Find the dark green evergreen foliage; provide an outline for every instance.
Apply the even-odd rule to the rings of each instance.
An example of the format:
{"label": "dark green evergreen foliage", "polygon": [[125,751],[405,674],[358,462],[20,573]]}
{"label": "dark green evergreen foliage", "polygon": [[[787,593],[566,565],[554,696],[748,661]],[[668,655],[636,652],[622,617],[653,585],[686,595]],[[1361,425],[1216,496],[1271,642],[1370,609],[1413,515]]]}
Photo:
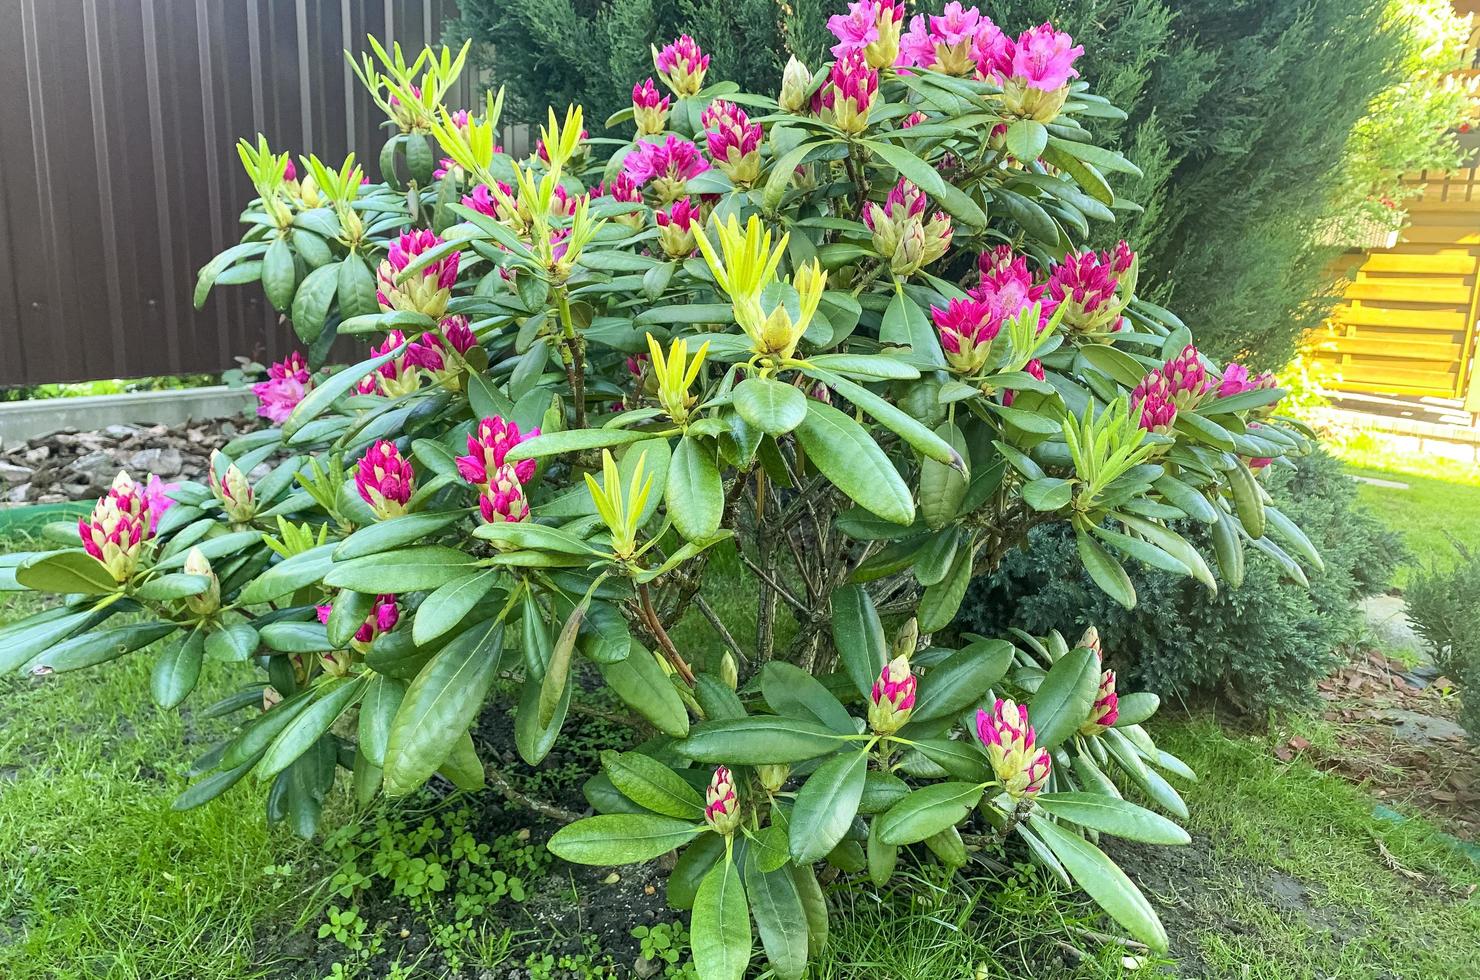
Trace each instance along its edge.
{"label": "dark green evergreen foliage", "polygon": [[[1366,512],[1354,509],[1354,485],[1335,458],[1320,453],[1298,460],[1294,468],[1270,473],[1269,489],[1281,510],[1307,532],[1325,560],[1326,572],[1311,574],[1309,590],[1281,578],[1274,565],[1249,548],[1245,582],[1238,590],[1221,585],[1216,596],[1193,581],[1143,567],[1131,568],[1139,604],[1127,612],[1096,588],[1074,560],[1074,539],[1053,527],[1035,530],[1028,549],[1011,556],[990,583],[967,597],[959,621],[990,636],[1013,624],[1035,634],[1054,629],[1077,636],[1087,624],[1098,626],[1110,663],[1134,685],[1171,697],[1216,696],[1236,709],[1253,713],[1305,704],[1314,695],[1314,684],[1338,662],[1340,647],[1358,640],[1363,625],[1354,603],[1360,598],[1383,591],[1404,551],[1400,540]],[[1200,549],[1212,549],[1197,527],[1180,528]]]}
{"label": "dark green evergreen foliage", "polygon": [[1461,720],[1473,740],[1480,741],[1480,554],[1457,541],[1458,560],[1448,569],[1433,565],[1413,578],[1406,591],[1408,613],[1416,629],[1434,648],[1438,668],[1460,688]]}
{"label": "dark green evergreen foliage", "polygon": [[682,33],[690,33],[711,56],[710,78],[734,80],[748,91],[775,92],[787,56],[781,43],[783,12],[775,0],[463,0],[461,19],[446,25],[443,35],[450,40],[474,39],[481,65],[492,69],[492,84],[506,86],[511,120],[542,121],[546,106],[583,105],[592,134],[601,136],[601,124],[611,113],[628,105],[633,84],[654,73],[650,45],[660,46]]}

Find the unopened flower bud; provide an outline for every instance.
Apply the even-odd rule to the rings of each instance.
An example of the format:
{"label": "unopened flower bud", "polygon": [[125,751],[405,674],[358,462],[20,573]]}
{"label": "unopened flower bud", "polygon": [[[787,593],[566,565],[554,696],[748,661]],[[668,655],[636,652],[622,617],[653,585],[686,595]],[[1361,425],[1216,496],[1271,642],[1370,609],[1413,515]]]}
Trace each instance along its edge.
{"label": "unopened flower bud", "polygon": [[783,110],[793,113],[800,113],[808,106],[808,90],[811,84],[811,73],[806,66],[793,55],[789,59],[783,71],[781,86],[778,101]]}
{"label": "unopened flower bud", "polygon": [[719,766],[715,770],[706,793],[705,820],[715,832],[725,836],[731,836],[740,826],[740,813],[731,770],[724,766]]}
{"label": "unopened flower bud", "polygon": [[379,518],[386,519],[404,514],[412,493],[415,473],[410,462],[404,459],[394,443],[382,440],[372,445],[358,465],[355,480],[358,492]]}
{"label": "unopened flower bud", "polygon": [[755,767],[756,774],[766,792],[773,795],[781,790],[789,776],[790,766],[786,764],[763,764]]}
{"label": "unopened flower bud", "polygon": [[738,671],[735,659],[731,653],[726,651],[721,658],[719,674],[721,680],[732,692],[738,688]]}
{"label": "unopened flower bud", "polygon": [[1077,647],[1092,650],[1099,661],[1103,656],[1101,640],[1096,627],[1090,625],[1085,630],[1078,642]]}
{"label": "unopened flower bud", "polygon": [[223,473],[218,475],[218,460],[222,458],[219,450],[212,450],[208,468],[208,485],[229,520],[235,523],[246,523],[255,516],[256,508],[253,490],[246,477],[234,463],[228,463]]}
{"label": "unopened flower bud", "polygon": [[1107,670],[1103,673],[1096,697],[1089,714],[1079,729],[1080,734],[1091,737],[1097,736],[1114,725],[1118,718],[1118,695],[1116,691],[1116,680],[1114,671]]}
{"label": "unopened flower bud", "polygon": [[220,589],[219,580],[209,561],[198,547],[192,547],[188,553],[182,569],[187,574],[206,576],[209,580],[209,584],[205,590],[198,594],[184,597],[183,605],[197,617],[206,618],[217,612],[220,607]]}
{"label": "unopened flower bud", "polygon": [[903,657],[909,659],[918,649],[919,635],[918,619],[912,616],[896,633],[892,643],[891,656],[895,658]]}
{"label": "unopened flower bud", "polygon": [[871,690],[868,717],[870,727],[876,734],[889,735],[897,731],[907,722],[915,704],[917,681],[910,668],[907,656],[898,656],[885,665]]}
{"label": "unopened flower bud", "polygon": [[992,713],[979,709],[977,715],[977,733],[990,761],[999,784],[1015,800],[1042,790],[1048,779],[1051,764],[1049,752],[1036,746],[1034,729],[1029,725],[1027,708],[1009,700],[997,699]]}
{"label": "unopened flower bud", "polygon": [[634,86],[632,97],[635,122],[638,136],[659,134],[664,131],[668,114],[671,106],[671,99],[667,96],[660,97],[652,78],[648,77],[644,82]]}

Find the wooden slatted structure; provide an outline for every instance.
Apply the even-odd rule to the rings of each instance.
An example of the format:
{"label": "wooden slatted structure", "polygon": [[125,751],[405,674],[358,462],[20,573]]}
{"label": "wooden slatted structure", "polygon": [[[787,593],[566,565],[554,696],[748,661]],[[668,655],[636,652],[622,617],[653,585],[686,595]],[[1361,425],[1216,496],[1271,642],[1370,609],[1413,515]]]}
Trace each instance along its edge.
{"label": "wooden slatted structure", "polygon": [[1472,371],[1477,306],[1480,302],[1480,171],[1470,168],[1450,172],[1417,174],[1410,180],[1422,187],[1422,195],[1406,202],[1410,220],[1394,247],[1367,251],[1329,322],[1310,339],[1310,348],[1335,389],[1348,391],[1457,398],[1466,396]]}

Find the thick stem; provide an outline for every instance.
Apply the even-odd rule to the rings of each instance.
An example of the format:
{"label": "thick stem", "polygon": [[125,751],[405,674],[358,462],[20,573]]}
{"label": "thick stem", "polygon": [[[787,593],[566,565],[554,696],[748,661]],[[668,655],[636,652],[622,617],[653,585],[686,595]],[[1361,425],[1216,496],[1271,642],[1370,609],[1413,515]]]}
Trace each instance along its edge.
{"label": "thick stem", "polygon": [[574,406],[575,428],[586,428],[586,410],[584,390],[584,341],[575,328],[567,292],[562,286],[556,290],[557,304],[562,326],[562,345],[568,383],[571,390]]}
{"label": "thick stem", "polygon": [[651,594],[647,584],[643,583],[638,588],[640,607],[646,624],[665,657],[683,679],[689,687],[693,687],[697,681],[690,665],[685,661],[668,635],[652,604]]}

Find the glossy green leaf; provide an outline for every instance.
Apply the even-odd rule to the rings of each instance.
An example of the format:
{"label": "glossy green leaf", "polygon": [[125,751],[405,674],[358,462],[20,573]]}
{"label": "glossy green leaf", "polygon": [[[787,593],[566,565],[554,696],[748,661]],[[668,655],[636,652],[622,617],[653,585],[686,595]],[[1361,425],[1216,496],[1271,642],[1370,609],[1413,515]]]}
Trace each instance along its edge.
{"label": "glossy green leaf", "polygon": [[851,826],[861,800],[868,763],[868,754],[860,750],[840,753],[822,764],[804,782],[797,794],[789,828],[790,854],[798,864],[808,864],[822,859],[839,844]]}
{"label": "glossy green leaf", "polygon": [[334,565],[324,577],[324,585],[337,588],[347,588],[370,593],[401,593],[433,589],[463,577],[477,568],[477,560],[460,550],[438,545],[421,545],[370,555]]}
{"label": "glossy green leaf", "polygon": [[908,525],[914,521],[914,501],[908,488],[892,463],[864,428],[849,416],[816,400],[807,399],[807,416],[796,430],[797,438],[818,470],[851,499],[877,516],[901,525]]}
{"label": "glossy green leaf", "polygon": [[777,436],[790,432],[802,422],[807,413],[807,399],[805,394],[797,388],[768,378],[750,377],[736,386],[732,393],[734,408],[745,420],[770,435]]}
{"label": "glossy green leaf", "polygon": [[714,764],[751,765],[798,762],[824,755],[840,748],[845,744],[841,736],[818,723],[774,716],[755,716],[704,722],[694,726],[685,740],[675,747],[681,754],[696,761]]}
{"label": "glossy green leaf", "polygon": [[555,833],[548,842],[548,849],[557,856],[572,863],[605,866],[637,863],[653,859],[683,845],[705,829],[705,823],[652,814],[602,814],[582,819],[567,825]]}
{"label": "glossy green leaf", "polygon": [[1043,816],[1029,814],[1029,827],[1050,850],[1077,884],[1135,938],[1157,951],[1166,951],[1168,943],[1165,930],[1150,904],[1136,887],[1114,863],[1096,847],[1083,839],[1062,829]]}
{"label": "glossy green leaf", "polygon": [[101,564],[82,549],[39,554],[27,559],[16,568],[15,579],[23,587],[37,591],[64,594],[74,593],[99,594],[118,591],[119,585]]}
{"label": "glossy green leaf", "polygon": [[817,721],[833,731],[852,735],[857,730],[852,718],[842,704],[828,689],[809,673],[791,664],[780,661],[771,661],[762,668],[759,677],[762,693],[768,705],[779,715]]}
{"label": "glossy green leaf", "polygon": [[602,767],[616,788],[627,798],[653,812],[690,821],[702,820],[704,816],[704,800],[692,786],[667,766],[655,759],[637,752],[617,752],[609,750],[601,754]]}
{"label": "glossy green leaf", "polygon": [[746,865],[745,884],[750,906],[771,971],[778,980],[799,980],[806,972],[808,953],[808,933],[806,916],[796,881],[789,868],[763,869],[753,860]]}
{"label": "glossy green leaf", "polygon": [[267,779],[282,771],[298,759],[316,742],[329,732],[336,721],[364,693],[365,683],[362,679],[340,681],[330,688],[323,689],[308,707],[296,715],[271,744],[256,770],[259,778]]}
{"label": "glossy green leaf", "polygon": [[608,663],[598,663],[597,667],[606,683],[621,700],[653,724],[659,731],[680,739],[689,733],[688,713],[672,682],[649,651],[633,640],[629,654],[625,659]]}
{"label": "glossy green leaf", "polygon": [[174,708],[182,702],[196,686],[204,659],[205,633],[200,629],[193,629],[177,642],[167,646],[160,654],[151,672],[150,681],[151,694],[157,704],[166,709]]}
{"label": "glossy green leaf", "polygon": [[1163,816],[1122,799],[1086,792],[1039,793],[1034,799],[1040,809],[1062,820],[1103,833],[1131,840],[1160,845],[1182,845],[1190,843],[1190,837],[1185,830]]}
{"label": "glossy green leaf", "polygon": [[739,870],[733,861],[726,859],[715,865],[702,881],[695,898],[691,921],[691,943],[697,973],[705,980],[742,980],[750,961],[753,946],[749,909]]}
{"label": "glossy green leaf", "polygon": [[1086,719],[1093,704],[1101,678],[1100,662],[1094,652],[1086,648],[1075,648],[1054,663],[1028,704],[1029,716],[1036,733],[1036,743],[1040,748],[1053,749],[1073,734]]}
{"label": "glossy green leaf", "polygon": [[984,786],[965,782],[941,782],[913,791],[876,820],[880,822],[879,837],[882,843],[898,846],[919,842],[962,821],[984,794]]}
{"label": "glossy green leaf", "polygon": [[678,442],[669,465],[665,494],[668,515],[686,540],[697,541],[711,537],[720,529],[725,507],[724,488],[713,447],[691,437],[685,437]]}

